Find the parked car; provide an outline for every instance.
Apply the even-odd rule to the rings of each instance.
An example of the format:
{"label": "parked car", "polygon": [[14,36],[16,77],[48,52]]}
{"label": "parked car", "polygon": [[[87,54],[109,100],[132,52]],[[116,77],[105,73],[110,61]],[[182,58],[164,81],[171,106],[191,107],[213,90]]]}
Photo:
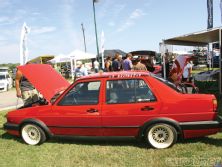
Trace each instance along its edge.
{"label": "parked car", "polygon": [[12,89],[13,83],[13,81],[9,74],[6,72],[0,72],[0,91],[8,91],[11,87]]}
{"label": "parked car", "polygon": [[171,83],[148,72],[144,72],[126,71],[120,72],[98,73],[82,77],[70,85],[68,82],[49,65],[31,64],[18,67],[34,86],[38,89],[45,99],[44,103],[34,103],[30,106],[24,106],[7,114],[7,121],[4,125],[4,129],[10,134],[14,135],[21,136],[25,143],[32,145],[39,145],[54,136],[132,136],[136,138],[143,139],[153,147],[158,149],[167,148],[176,143],[179,138],[185,138],[183,139],[206,136],[217,133],[221,127],[221,120],[217,112],[217,101],[214,95],[206,94],[185,94],[181,92]]}
{"label": "parked car", "polygon": [[157,56],[157,53],[155,51],[145,50],[139,50],[135,51],[128,52],[131,53],[133,57],[132,59],[132,63],[135,64],[136,59],[139,58],[141,59],[141,63],[142,63],[146,66],[147,70],[155,74],[161,74],[162,69],[161,65],[155,64]]}

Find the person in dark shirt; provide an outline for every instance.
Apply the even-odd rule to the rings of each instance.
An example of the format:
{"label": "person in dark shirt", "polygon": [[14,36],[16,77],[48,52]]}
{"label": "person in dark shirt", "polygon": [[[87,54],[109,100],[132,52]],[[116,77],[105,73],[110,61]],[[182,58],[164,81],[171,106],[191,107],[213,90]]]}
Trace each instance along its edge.
{"label": "person in dark shirt", "polygon": [[112,67],[113,71],[120,71],[121,69],[120,55],[119,53],[116,53],[114,59],[112,63]]}

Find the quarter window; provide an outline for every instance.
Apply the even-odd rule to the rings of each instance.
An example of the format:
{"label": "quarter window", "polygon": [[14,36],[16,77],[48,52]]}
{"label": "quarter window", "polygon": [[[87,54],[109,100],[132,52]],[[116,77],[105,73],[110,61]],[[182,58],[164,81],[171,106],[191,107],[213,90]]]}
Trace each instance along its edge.
{"label": "quarter window", "polygon": [[106,102],[107,104],[124,103],[128,103],[145,102],[156,101],[156,99],[154,95],[151,91],[147,84],[146,84],[144,80],[138,79],[134,79],[132,80],[113,80],[107,81],[106,86]]}
{"label": "quarter window", "polygon": [[85,82],[79,83],[72,88],[64,97],[59,103],[60,106],[64,106],[81,105],[88,105],[97,104],[99,99],[100,81],[95,81],[97,82]]}

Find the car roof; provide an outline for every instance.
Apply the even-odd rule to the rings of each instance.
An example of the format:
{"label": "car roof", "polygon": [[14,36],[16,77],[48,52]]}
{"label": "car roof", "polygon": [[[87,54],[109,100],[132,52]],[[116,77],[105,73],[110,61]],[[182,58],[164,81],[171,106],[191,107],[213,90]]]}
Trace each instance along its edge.
{"label": "car roof", "polygon": [[108,78],[122,78],[127,79],[137,77],[146,76],[150,76],[151,74],[150,72],[146,71],[120,71],[116,72],[101,72],[93,74],[87,75],[89,76],[84,76],[78,79],[79,80],[91,79]]}

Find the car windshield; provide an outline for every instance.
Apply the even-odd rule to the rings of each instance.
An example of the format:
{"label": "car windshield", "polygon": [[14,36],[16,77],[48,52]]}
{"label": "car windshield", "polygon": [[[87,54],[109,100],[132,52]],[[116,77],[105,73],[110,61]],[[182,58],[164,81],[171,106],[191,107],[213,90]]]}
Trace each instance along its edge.
{"label": "car windshield", "polygon": [[0,80],[4,80],[6,78],[5,75],[0,75]]}
{"label": "car windshield", "polygon": [[182,93],[182,90],[173,83],[163,78],[159,77],[155,75],[152,75],[152,76],[166,85],[171,88],[180,93]]}

